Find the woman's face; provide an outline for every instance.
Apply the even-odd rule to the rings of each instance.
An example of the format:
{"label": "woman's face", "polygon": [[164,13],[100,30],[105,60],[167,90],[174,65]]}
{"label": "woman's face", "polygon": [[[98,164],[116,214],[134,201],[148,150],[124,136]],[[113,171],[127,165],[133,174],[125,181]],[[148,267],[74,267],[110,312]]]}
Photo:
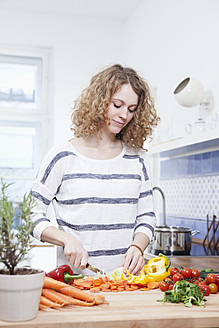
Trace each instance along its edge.
{"label": "woman's face", "polygon": [[108,128],[112,134],[117,134],[130,122],[134,115],[134,112],[137,107],[138,103],[138,96],[133,90],[130,84],[125,84],[121,86],[121,87],[113,96],[111,100],[110,104],[108,108],[108,116],[110,120],[110,124]]}

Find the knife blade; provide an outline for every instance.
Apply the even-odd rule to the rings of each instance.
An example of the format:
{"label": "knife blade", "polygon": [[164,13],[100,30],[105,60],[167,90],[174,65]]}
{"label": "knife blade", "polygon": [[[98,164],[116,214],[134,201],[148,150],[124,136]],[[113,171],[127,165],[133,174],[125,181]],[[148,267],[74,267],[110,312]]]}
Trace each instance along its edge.
{"label": "knife blade", "polygon": [[98,268],[94,266],[89,264],[90,263],[87,263],[86,268],[91,271],[98,274],[103,275],[107,274],[104,272],[104,270],[98,269]]}

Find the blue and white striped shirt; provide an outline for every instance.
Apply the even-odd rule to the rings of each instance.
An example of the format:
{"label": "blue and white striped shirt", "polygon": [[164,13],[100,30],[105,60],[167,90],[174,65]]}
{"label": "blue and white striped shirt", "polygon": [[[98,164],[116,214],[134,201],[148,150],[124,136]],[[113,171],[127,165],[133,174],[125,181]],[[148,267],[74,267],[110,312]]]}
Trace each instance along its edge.
{"label": "blue and white striped shirt", "polygon": [[[34,237],[40,240],[42,231],[49,226],[54,226],[54,222],[46,216],[48,205],[52,202],[55,211],[56,221],[58,228],[75,236],[83,245],[88,252],[90,263],[109,272],[122,264],[122,259],[133,239],[135,233],[140,232],[144,233],[151,239],[156,224],[156,220],[153,208],[152,190],[149,172],[148,155],[146,151],[133,149],[123,145],[123,150],[119,155],[111,159],[102,160],[90,159],[78,153],[70,142],[63,145],[54,146],[49,152],[42,163],[39,173],[32,188],[33,194],[36,199],[36,204],[33,210],[33,218],[35,225],[33,232]],[[67,262],[62,247],[58,247],[57,256],[57,266]],[[78,268],[73,272],[81,272]],[[85,270],[83,274],[91,274]]]}

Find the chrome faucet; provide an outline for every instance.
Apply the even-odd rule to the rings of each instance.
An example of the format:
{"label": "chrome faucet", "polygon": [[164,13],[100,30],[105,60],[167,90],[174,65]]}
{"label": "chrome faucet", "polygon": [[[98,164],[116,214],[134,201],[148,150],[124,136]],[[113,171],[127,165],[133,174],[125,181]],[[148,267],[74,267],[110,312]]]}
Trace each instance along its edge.
{"label": "chrome faucet", "polygon": [[151,188],[154,190],[152,191],[157,190],[161,193],[161,194],[163,202],[163,224],[161,225],[166,226],[166,203],[164,194],[160,187],[154,186],[156,187]]}

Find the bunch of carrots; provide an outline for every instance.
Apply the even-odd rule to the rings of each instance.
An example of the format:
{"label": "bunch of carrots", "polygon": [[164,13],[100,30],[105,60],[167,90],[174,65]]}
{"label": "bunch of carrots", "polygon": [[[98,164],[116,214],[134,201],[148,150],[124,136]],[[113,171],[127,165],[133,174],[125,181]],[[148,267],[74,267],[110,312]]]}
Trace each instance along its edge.
{"label": "bunch of carrots", "polygon": [[74,280],[72,286],[73,286],[81,290],[89,290],[93,293],[97,293],[101,291],[104,292],[114,292],[129,291],[133,291],[138,289],[141,290],[145,291],[157,288],[159,287],[159,283],[154,281],[152,282],[148,282],[147,284],[143,285],[129,282],[129,281],[125,279],[121,279],[113,280],[109,279],[108,276],[101,276],[97,278],[91,277],[86,277],[88,278]]}
{"label": "bunch of carrots", "polygon": [[106,302],[104,295],[95,295],[90,293],[86,291],[81,290],[72,285],[69,285],[63,282],[54,279],[49,277],[45,277],[39,304],[39,309],[56,308],[62,307],[66,305],[89,306],[97,305],[102,304]]}
{"label": "bunch of carrots", "polygon": [[71,285],[65,283],[54,279],[49,277],[45,277],[40,300],[39,309],[53,308],[57,308],[62,307],[66,305],[89,306],[97,305],[107,303],[103,294],[94,295],[94,293],[105,292],[116,292],[140,290],[145,291],[158,288],[160,283],[156,282],[149,282],[144,285],[131,283],[127,280],[123,279],[113,280],[109,279],[108,276],[102,276],[98,278],[92,277],[86,277],[88,278],[74,280]]}

